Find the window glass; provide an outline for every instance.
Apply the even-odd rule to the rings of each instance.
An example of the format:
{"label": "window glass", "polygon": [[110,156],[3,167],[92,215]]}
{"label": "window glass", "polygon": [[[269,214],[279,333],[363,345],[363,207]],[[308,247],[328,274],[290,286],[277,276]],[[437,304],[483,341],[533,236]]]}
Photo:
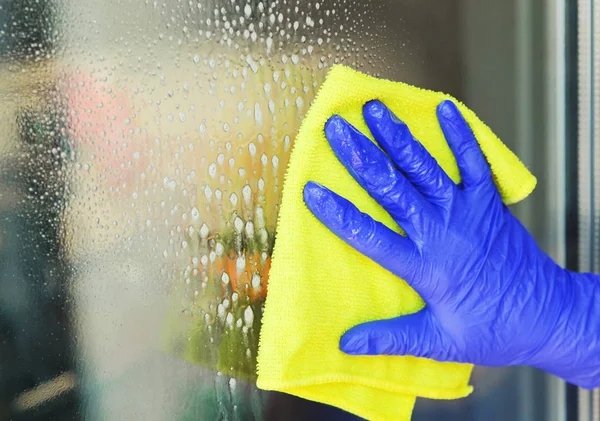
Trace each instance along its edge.
{"label": "window glass", "polygon": [[[259,391],[254,384],[257,344],[283,179],[296,132],[330,66],[341,62],[368,73],[462,96],[463,92],[461,22],[465,20],[460,1],[242,0],[21,0],[0,2],[0,281],[0,419],[173,420],[253,420],[356,419],[340,411],[287,396]],[[473,413],[471,404],[426,402],[417,408],[416,417],[431,418],[440,411],[460,417]],[[499,370],[481,377],[502,388],[514,381]],[[483,395],[495,393],[492,385]]]}

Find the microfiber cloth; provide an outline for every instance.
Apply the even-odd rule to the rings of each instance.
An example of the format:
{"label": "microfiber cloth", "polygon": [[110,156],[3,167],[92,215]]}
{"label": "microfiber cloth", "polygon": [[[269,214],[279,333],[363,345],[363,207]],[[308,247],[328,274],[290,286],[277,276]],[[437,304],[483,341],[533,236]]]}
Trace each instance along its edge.
{"label": "microfiber cloth", "polygon": [[[303,203],[303,189],[307,181],[312,180],[322,184],[353,202],[361,210],[398,232],[402,232],[392,219],[353,179],[336,158],[324,134],[325,123],[332,115],[339,114],[364,133],[371,136],[362,116],[363,105],[371,100],[380,99],[403,121],[454,181],[459,182],[460,178],[455,159],[438,124],[435,107],[450,96],[400,83],[376,79],[343,66],[336,66],[331,69],[303,122],[296,138],[284,184],[259,346],[257,383],[259,388],[284,392],[335,406],[372,421],[410,420],[416,396],[437,399],[452,399],[467,396],[472,390],[469,381],[472,365],[447,363],[406,356],[348,356],[339,351],[339,340],[343,333],[354,325],[373,320],[390,318],[416,312],[424,307],[424,302],[406,282],[387,271],[340,240],[319,222]],[[519,160],[470,109],[455,101],[473,130],[490,165],[497,185],[505,203],[512,204],[525,198],[535,187],[536,180]]]}

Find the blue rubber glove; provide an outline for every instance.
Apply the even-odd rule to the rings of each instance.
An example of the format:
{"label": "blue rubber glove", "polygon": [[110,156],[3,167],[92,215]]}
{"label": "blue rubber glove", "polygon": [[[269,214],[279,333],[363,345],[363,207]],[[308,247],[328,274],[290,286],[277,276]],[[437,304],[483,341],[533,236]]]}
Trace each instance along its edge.
{"label": "blue rubber glove", "polygon": [[357,181],[403,228],[407,236],[401,236],[357,209],[353,204],[316,183],[307,183],[304,192],[305,202],[317,218],[339,237],[386,269],[406,280],[425,301],[426,307],[420,312],[388,320],[376,321],[354,327],[343,336],[340,343],[341,350],[350,355],[411,355],[441,361],[461,362],[489,366],[524,365],[538,367],[585,388],[600,387],[600,277],[590,274],[578,274],[564,270],[542,251],[528,232],[503,203],[492,178],[490,169],[470,128],[451,101],[442,102],[437,110],[439,123],[456,158],[463,182],[458,185],[451,180],[421,144],[413,138],[408,127],[380,102],[373,101],[364,106],[364,118],[374,137],[385,153],[339,116],[331,117],[324,130],[335,154]]}

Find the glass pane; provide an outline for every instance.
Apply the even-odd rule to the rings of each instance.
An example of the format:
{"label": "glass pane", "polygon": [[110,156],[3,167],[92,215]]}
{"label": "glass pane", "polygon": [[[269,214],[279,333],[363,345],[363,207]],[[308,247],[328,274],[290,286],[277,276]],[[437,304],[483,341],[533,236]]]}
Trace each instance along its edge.
{"label": "glass pane", "polygon": [[[569,232],[572,248],[570,249],[573,267],[582,272],[600,273],[600,197],[598,193],[600,189],[600,147],[600,115],[597,111],[600,103],[600,70],[596,58],[600,53],[600,38],[598,37],[600,25],[600,2],[596,0],[577,2],[577,13],[573,13],[573,21],[577,28],[578,42],[574,49],[573,71],[578,75],[576,91],[577,95],[573,103],[572,112],[573,138],[577,140],[571,154],[570,181],[577,184],[577,189],[572,189],[570,208],[573,221]],[[580,388],[572,394],[573,417],[581,421],[596,420],[600,418],[600,388],[591,391]]]}
{"label": "glass pane", "polygon": [[[259,391],[254,384],[257,343],[283,177],[298,126],[331,65],[342,62],[362,71],[463,97],[473,88],[464,83],[464,23],[475,21],[463,2],[428,0],[355,2],[350,0],[202,1],[164,0],[11,0],[0,2],[0,95],[1,99],[0,144],[0,419],[171,420],[352,420],[355,416],[289,396]],[[430,419],[444,413],[447,419],[489,419],[492,401],[500,404],[499,413],[519,400],[516,387],[522,372],[511,370],[481,370],[474,373],[477,396],[457,402],[419,401],[414,419]]]}

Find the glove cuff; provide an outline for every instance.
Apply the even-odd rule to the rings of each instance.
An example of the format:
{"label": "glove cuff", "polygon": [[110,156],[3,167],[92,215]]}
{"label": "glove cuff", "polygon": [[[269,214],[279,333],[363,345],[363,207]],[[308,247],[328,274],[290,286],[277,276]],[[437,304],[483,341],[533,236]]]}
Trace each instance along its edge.
{"label": "glove cuff", "polygon": [[554,283],[552,304],[553,308],[549,308],[549,313],[558,314],[554,327],[536,354],[535,359],[539,361],[531,365],[555,375],[569,382],[581,387],[590,389],[600,387],[600,276],[593,274],[580,274],[561,269],[556,275]]}

